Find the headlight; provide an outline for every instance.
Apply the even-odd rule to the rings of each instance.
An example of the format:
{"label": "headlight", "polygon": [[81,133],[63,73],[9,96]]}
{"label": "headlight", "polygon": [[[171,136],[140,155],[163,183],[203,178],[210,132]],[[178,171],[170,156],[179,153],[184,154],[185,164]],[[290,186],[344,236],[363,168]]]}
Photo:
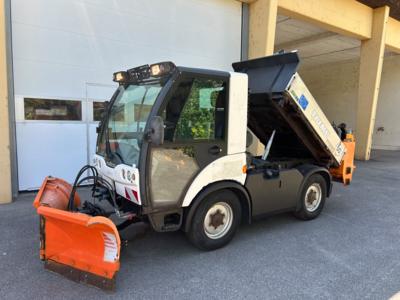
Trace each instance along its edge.
{"label": "headlight", "polygon": [[128,73],[123,71],[119,71],[121,72],[117,72],[113,74],[113,80],[114,82],[118,82],[119,83],[128,81]]}
{"label": "headlight", "polygon": [[150,67],[151,71],[151,75],[155,77],[156,76],[158,76],[161,72],[160,65],[156,64],[157,65],[153,65]]}
{"label": "headlight", "polygon": [[167,74],[172,72],[176,67],[175,66],[172,62],[163,62],[159,63],[150,65],[150,75],[153,77],[159,77]]}

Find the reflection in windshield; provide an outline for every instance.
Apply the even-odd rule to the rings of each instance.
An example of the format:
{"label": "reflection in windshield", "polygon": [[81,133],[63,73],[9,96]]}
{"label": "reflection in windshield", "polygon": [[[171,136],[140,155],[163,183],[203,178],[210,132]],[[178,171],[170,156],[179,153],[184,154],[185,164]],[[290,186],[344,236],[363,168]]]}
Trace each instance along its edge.
{"label": "reflection in windshield", "polygon": [[107,122],[107,126],[102,130],[102,135],[99,140],[97,148],[97,153],[108,158],[106,159],[114,164],[123,163],[129,165],[137,165],[144,131],[151,109],[162,87],[160,83],[153,83],[149,84],[133,84],[119,87],[119,92],[111,107]]}

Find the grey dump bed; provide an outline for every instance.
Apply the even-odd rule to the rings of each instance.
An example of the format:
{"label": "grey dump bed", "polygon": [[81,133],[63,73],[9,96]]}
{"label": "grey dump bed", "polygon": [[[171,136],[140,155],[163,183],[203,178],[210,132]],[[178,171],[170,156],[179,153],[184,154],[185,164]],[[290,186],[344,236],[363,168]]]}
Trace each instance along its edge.
{"label": "grey dump bed", "polygon": [[265,145],[274,129],[276,133],[270,155],[277,157],[297,157],[302,158],[311,157],[320,163],[330,166],[336,166],[340,164],[346,149],[336,132],[301,79],[297,71],[299,63],[299,58],[296,52],[280,54],[236,63],[232,65],[236,72],[247,73],[249,80],[249,103],[248,126]]}

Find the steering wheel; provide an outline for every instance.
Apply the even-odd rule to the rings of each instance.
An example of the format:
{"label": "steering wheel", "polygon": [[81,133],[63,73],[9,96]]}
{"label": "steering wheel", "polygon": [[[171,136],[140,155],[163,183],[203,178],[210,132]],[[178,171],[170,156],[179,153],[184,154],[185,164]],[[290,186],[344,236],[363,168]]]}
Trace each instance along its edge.
{"label": "steering wheel", "polygon": [[117,150],[113,152],[114,155],[118,157],[120,163],[123,163],[124,161],[120,153],[116,151],[119,151],[116,149]]}

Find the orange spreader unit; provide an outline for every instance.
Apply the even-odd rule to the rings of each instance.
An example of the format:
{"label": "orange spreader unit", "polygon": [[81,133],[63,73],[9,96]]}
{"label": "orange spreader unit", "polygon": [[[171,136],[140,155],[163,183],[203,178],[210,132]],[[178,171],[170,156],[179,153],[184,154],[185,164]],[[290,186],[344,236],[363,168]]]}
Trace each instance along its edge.
{"label": "orange spreader unit", "polygon": [[[45,261],[46,268],[61,274],[75,281],[88,283],[110,291],[115,288],[115,276],[119,269],[120,247],[121,243],[117,228],[112,221],[104,217],[92,217],[83,213],[67,211],[69,195],[72,187],[62,179],[47,177],[43,183],[34,201],[34,206],[40,216],[40,258]],[[77,194],[74,199],[75,205],[79,205],[80,200]]]}
{"label": "orange spreader unit", "polygon": [[345,139],[343,143],[346,147],[346,152],[344,156],[340,166],[336,168],[330,168],[330,172],[334,180],[342,182],[346,185],[350,184],[352,180],[353,173],[355,169],[354,161],[355,149],[355,140],[353,134],[347,134]]}

